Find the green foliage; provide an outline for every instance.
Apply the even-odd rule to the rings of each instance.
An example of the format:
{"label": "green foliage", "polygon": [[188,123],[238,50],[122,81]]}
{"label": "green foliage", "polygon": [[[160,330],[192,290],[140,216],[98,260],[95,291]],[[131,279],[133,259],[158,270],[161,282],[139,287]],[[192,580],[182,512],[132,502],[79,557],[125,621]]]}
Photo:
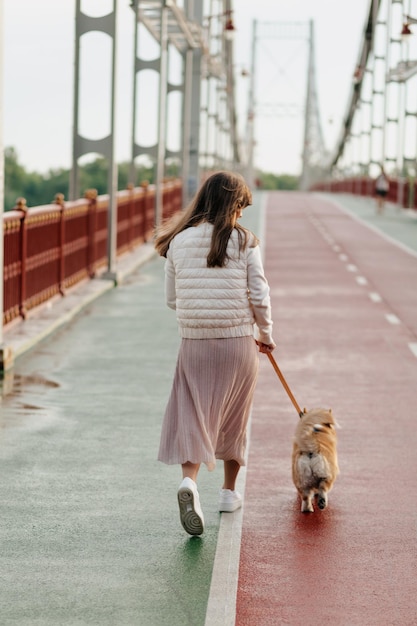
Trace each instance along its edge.
{"label": "green foliage", "polygon": [[[5,148],[5,210],[11,210],[16,204],[17,197],[25,197],[28,207],[52,203],[57,193],[63,193],[68,200],[70,171],[62,168],[52,169],[45,175],[33,172],[27,172],[23,166],[19,164],[17,152],[13,147]],[[95,188],[100,195],[107,193],[107,184],[108,174],[107,161],[100,157],[80,167],[80,188],[82,196],[86,189]],[[153,167],[141,165],[136,167],[135,185],[139,185],[144,180],[153,183]],[[118,167],[118,189],[125,189],[130,181],[130,163],[121,163]],[[167,169],[176,169],[170,165]]]}
{"label": "green foliage", "polygon": [[[15,206],[17,198],[22,197],[26,198],[27,206],[35,206],[51,203],[57,193],[63,193],[65,198],[68,199],[70,171],[66,169],[52,169],[45,175],[34,172],[27,172],[23,166],[19,164],[17,152],[13,147],[5,148],[5,210],[10,210]],[[86,189],[95,188],[100,195],[107,193],[108,172],[107,161],[101,157],[80,166],[80,188],[82,196]],[[126,189],[129,182],[133,182],[137,186],[146,179],[151,184],[154,180],[154,171],[151,162],[144,162],[136,167],[135,181],[130,180],[130,163],[125,162],[118,165],[118,189]],[[264,172],[258,172],[257,181],[260,189],[269,190],[293,190],[298,188],[298,177],[285,174],[280,175]],[[169,159],[166,164],[166,176],[175,177],[179,175],[180,165],[177,159]]]}
{"label": "green foliage", "polygon": [[279,175],[271,173],[263,172],[259,172],[257,177],[259,182],[259,188],[266,190],[296,190],[298,187],[299,180],[297,176],[286,174],[281,174]]}
{"label": "green foliage", "polygon": [[14,148],[5,148],[5,206],[6,210],[13,208],[18,197],[25,197],[29,203],[37,199],[40,185],[41,185],[41,178],[38,174],[32,173],[27,173],[23,167],[18,163],[17,154]]}

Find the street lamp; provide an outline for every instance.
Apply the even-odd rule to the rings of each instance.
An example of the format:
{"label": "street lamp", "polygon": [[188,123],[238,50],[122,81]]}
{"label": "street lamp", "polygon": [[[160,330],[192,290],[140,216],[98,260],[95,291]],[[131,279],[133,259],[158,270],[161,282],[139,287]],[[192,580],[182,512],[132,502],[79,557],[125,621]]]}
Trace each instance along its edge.
{"label": "street lamp", "polygon": [[409,36],[412,35],[412,32],[410,28],[408,23],[404,23],[402,29],[401,33],[401,37],[403,41],[407,41]]}
{"label": "street lamp", "polygon": [[413,32],[410,28],[411,23],[412,24],[417,24],[417,19],[412,17],[408,15],[404,15],[404,20],[401,33],[401,37],[403,41],[408,41],[409,37],[413,34]]}
{"label": "street lamp", "polygon": [[[412,60],[409,59],[405,60],[400,60],[396,67],[389,69],[386,78],[387,82],[395,82],[404,83],[407,81],[417,73],[417,60]],[[414,32],[410,29],[410,25],[417,25],[417,18],[404,14],[404,20],[401,33],[401,37],[404,43],[408,42],[410,37]]]}
{"label": "street lamp", "polygon": [[229,10],[225,12],[226,20],[224,29],[225,33],[225,37],[228,41],[232,41],[234,38],[235,31],[236,29],[233,22],[231,15],[233,10]]}
{"label": "street lamp", "polygon": [[229,41],[233,41],[236,30],[232,17],[233,10],[229,9],[221,13],[204,16],[208,23],[208,38],[210,37],[211,25],[211,20],[216,19],[220,22],[221,18],[225,18],[223,30],[225,39]]}

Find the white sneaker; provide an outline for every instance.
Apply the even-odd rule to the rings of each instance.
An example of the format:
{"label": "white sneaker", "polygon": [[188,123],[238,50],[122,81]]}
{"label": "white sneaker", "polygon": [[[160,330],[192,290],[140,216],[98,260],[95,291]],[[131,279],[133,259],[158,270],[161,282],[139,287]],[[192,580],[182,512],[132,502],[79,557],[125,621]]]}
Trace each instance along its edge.
{"label": "white sneaker", "polygon": [[204,519],[200,504],[199,496],[196,483],[190,478],[186,477],[179,486],[178,493],[178,500],[181,524],[187,533],[191,535],[201,535],[204,530]]}
{"label": "white sneaker", "polygon": [[233,512],[238,509],[242,506],[242,497],[239,492],[226,489],[220,489],[219,496],[219,512]]}

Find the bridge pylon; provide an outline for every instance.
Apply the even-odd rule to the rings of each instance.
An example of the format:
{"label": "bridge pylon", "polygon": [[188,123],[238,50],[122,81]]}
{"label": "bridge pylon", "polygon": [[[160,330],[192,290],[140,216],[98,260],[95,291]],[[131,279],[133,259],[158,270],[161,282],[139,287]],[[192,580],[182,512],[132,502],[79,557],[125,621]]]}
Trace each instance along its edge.
{"label": "bridge pylon", "polygon": [[[247,119],[247,143],[246,147],[247,161],[247,174],[249,181],[253,181],[254,173],[256,126],[261,110],[266,110],[269,117],[275,118],[289,115],[298,117],[301,109],[304,115],[304,135],[300,146],[301,160],[300,189],[307,189],[313,182],[322,178],[324,173],[328,170],[329,156],[325,147],[322,130],[316,85],[315,53],[314,42],[314,26],[313,21],[305,22],[260,22],[256,20],[253,22],[252,45],[251,78]],[[258,45],[272,39],[280,43],[290,41],[295,42],[302,41],[308,44],[308,59],[304,103],[291,103],[284,101],[283,94],[279,92],[280,103],[263,103],[259,88],[256,79],[260,69]],[[285,74],[284,69],[280,73]]]}

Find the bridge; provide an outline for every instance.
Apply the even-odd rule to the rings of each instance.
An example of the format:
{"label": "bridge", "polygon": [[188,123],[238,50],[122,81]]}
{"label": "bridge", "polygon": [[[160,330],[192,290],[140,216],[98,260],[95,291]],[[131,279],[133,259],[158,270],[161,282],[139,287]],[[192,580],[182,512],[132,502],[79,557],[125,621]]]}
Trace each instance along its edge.
{"label": "bridge", "polygon": [[[362,31],[343,121],[334,146],[325,146],[317,77],[315,25],[310,21],[272,23],[261,15],[252,23],[251,66],[244,69],[248,96],[244,123],[237,117],[238,76],[243,72],[232,40],[240,4],[227,0],[134,0],[125,3],[133,22],[132,109],[130,180],[127,189],[117,189],[115,105],[117,98],[117,0],[106,15],[89,15],[79,0],[74,5],[75,22],[72,163],[68,196],[58,191],[51,204],[29,208],[23,196],[2,217],[1,253],[3,326],[0,339],[2,435],[0,441],[2,524],[1,624],[11,625],[208,626],[306,624],[411,626],[417,623],[416,508],[413,499],[417,466],[414,407],[417,376],[417,215],[416,172],[417,6],[406,0],[369,0]],[[247,462],[238,479],[245,506],[233,514],[217,513],[216,502],[222,468],[200,473],[199,486],[207,527],[203,537],[187,537],[179,524],[176,497],[179,472],[155,461],[162,417],[170,389],[179,342],[174,315],[164,307],[164,265],[153,249],[153,233],[163,220],[181,211],[205,176],[221,167],[241,172],[254,189],[254,202],[242,222],[261,237],[266,274],[270,283],[278,361],[300,405],[331,407],[339,423],[340,474],[326,510],[303,516],[291,479],[290,456],[297,416],[267,359],[260,355],[260,374],[252,412]],[[257,144],[263,110],[260,53],[264,40],[296,40],[305,43],[305,87],[302,103],[294,106],[300,127],[299,190],[290,192],[258,190]],[[86,37],[98,31],[109,44],[109,133],[92,140],[83,126],[82,68]],[[80,168],[85,156],[103,154],[108,168],[107,194],[80,188]],[[153,82],[156,89],[153,144],[145,139],[143,95]],[[389,189],[382,214],[376,210],[374,182],[382,165],[389,176]],[[153,167],[153,180],[138,180],[137,167],[145,158]],[[158,53],[150,61],[147,46]],[[0,204],[3,208],[3,184],[0,180]],[[166,176],[173,163],[176,175]]]}

